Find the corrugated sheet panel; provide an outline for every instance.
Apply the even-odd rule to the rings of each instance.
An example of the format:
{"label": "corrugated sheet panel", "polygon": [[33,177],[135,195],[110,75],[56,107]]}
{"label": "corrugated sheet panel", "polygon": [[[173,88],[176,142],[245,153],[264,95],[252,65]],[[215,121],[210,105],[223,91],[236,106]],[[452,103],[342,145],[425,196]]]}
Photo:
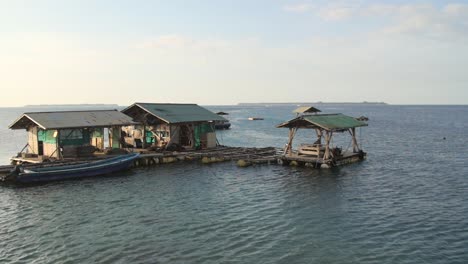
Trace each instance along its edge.
{"label": "corrugated sheet panel", "polygon": [[311,115],[303,116],[299,117],[278,125],[278,127],[309,127],[311,125],[329,130],[339,130],[357,127],[367,126],[366,122],[359,121],[352,117],[341,114],[326,114],[322,115]]}
{"label": "corrugated sheet panel", "polygon": [[316,125],[329,130],[340,129],[346,129],[356,127],[367,126],[367,124],[363,122],[359,121],[352,117],[341,114],[333,114],[331,115],[316,115],[304,116],[304,119]]}
{"label": "corrugated sheet panel", "polygon": [[[136,105],[149,112],[155,116],[169,123],[185,123],[190,122],[213,121],[222,121],[226,120],[226,119],[202,107],[195,104],[168,104],[146,103],[136,103]],[[130,106],[128,109],[133,106]]]}
{"label": "corrugated sheet panel", "polygon": [[78,128],[89,127],[100,127],[121,126],[137,124],[132,119],[132,118],[116,110],[95,110],[91,111],[68,111],[46,112],[39,112],[25,113],[9,127],[12,129],[22,129],[34,123],[45,130],[52,129]]}
{"label": "corrugated sheet panel", "polygon": [[311,113],[320,112],[322,111],[314,107],[310,106],[303,106],[301,107],[300,107],[294,110],[293,113]]}

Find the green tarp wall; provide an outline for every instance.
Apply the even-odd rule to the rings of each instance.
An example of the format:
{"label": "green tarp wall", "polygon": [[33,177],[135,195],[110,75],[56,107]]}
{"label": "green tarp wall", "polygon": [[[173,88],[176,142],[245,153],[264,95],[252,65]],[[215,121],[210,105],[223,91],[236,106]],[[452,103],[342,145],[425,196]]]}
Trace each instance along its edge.
{"label": "green tarp wall", "polygon": [[[89,131],[84,129],[82,129],[82,138],[66,138],[70,132],[70,130],[64,131],[60,131],[60,133],[62,133],[60,141],[60,145],[62,146],[77,145],[75,146],[81,145],[85,145],[90,143],[90,138],[91,136]],[[45,143],[52,144],[56,144],[57,142],[57,138],[53,136],[56,130],[39,130],[38,133],[38,141],[42,141]]]}
{"label": "green tarp wall", "polygon": [[55,130],[39,130],[38,133],[38,141],[41,141],[45,143],[54,144],[56,143],[56,138],[52,135],[54,135]]}
{"label": "green tarp wall", "polygon": [[112,139],[112,148],[120,148],[120,142],[121,132],[120,128],[113,128],[111,129]]}
{"label": "green tarp wall", "polygon": [[201,137],[202,135],[210,132],[214,132],[214,128],[209,124],[203,124],[199,125],[195,125],[194,128],[195,147],[197,149],[201,147]]}
{"label": "green tarp wall", "polygon": [[82,138],[66,138],[69,136],[70,132],[70,130],[66,131],[60,131],[61,134],[60,139],[60,145],[63,146],[79,146],[86,145],[90,143],[90,135],[89,130],[85,129],[79,129],[82,133]]}

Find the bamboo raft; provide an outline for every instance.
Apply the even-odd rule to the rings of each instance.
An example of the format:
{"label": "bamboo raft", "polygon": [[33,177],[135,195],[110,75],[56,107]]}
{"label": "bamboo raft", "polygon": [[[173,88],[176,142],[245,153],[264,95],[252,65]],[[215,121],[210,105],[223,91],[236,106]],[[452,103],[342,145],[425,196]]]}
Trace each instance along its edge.
{"label": "bamboo raft", "polygon": [[[151,166],[179,162],[200,162],[203,164],[209,164],[222,162],[235,161],[239,167],[246,167],[258,164],[274,164],[296,166],[302,166],[318,168],[331,167],[357,162],[365,158],[365,153],[346,153],[342,156],[333,160],[333,164],[328,164],[319,158],[295,154],[284,155],[281,149],[270,147],[259,148],[218,146],[218,148],[201,150],[173,151],[151,151],[144,149],[135,149],[132,151],[141,153],[139,158],[134,161],[133,167]],[[116,156],[118,155],[97,155],[95,156],[86,158],[58,160],[49,162],[37,163],[22,163],[23,167],[29,169],[58,166],[71,165],[90,162]],[[0,176],[9,174],[14,168],[14,165],[5,165],[0,167]]]}
{"label": "bamboo raft", "polygon": [[[147,166],[170,163],[181,161],[200,161],[205,164],[227,161],[248,160],[251,164],[276,163],[279,156],[279,149],[273,147],[255,148],[218,146],[218,148],[201,150],[173,151],[151,151],[143,149],[136,149],[132,150],[141,154],[139,158],[134,163],[134,167]],[[40,163],[33,162],[31,163],[27,163],[27,159],[23,159],[23,166],[30,169],[35,168],[63,165],[69,165],[89,162],[105,158],[109,158],[113,155],[98,155],[96,156],[87,158],[59,160],[55,161]],[[3,166],[0,166],[0,174],[6,174],[14,169],[14,165],[7,165]]]}

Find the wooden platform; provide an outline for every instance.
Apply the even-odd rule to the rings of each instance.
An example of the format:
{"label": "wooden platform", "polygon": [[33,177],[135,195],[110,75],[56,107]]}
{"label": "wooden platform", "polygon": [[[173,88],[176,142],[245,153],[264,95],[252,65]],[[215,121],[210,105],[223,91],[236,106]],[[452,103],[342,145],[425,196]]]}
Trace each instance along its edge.
{"label": "wooden platform", "polygon": [[[245,159],[252,160],[256,163],[263,163],[269,161],[276,161],[278,154],[278,150],[273,147],[258,148],[238,147],[232,147],[220,146],[216,148],[201,150],[173,151],[151,151],[143,149],[132,149],[132,151],[141,153],[139,159],[135,162],[135,166],[146,166],[158,164],[170,163],[178,161],[187,161],[200,160],[204,163],[212,163],[226,161]],[[61,160],[41,163],[35,158],[13,158],[12,160],[19,162],[26,168],[32,168],[53,166],[74,164],[92,161],[115,156],[116,155],[108,155],[98,154],[92,157]],[[15,167],[12,165],[6,165],[4,166],[0,166],[0,174],[5,174],[11,171]]]}
{"label": "wooden platform", "polygon": [[366,152],[360,152],[356,153],[350,152],[344,152],[339,157],[335,157],[329,160],[325,160],[321,157],[305,155],[301,155],[296,153],[281,156],[277,162],[285,165],[289,164],[294,161],[298,165],[303,165],[316,168],[333,167],[339,166],[356,162],[363,160],[366,156]]}
{"label": "wooden platform", "polygon": [[[257,148],[220,146],[213,149],[181,151],[150,151],[142,149],[134,150],[134,152],[140,152],[141,154],[134,164],[135,167],[162,164],[185,161],[200,161],[205,164],[229,161],[237,161],[239,166],[243,167],[255,164],[270,164],[291,165],[305,166],[317,168],[322,168],[338,166],[359,161],[364,159],[366,155],[364,152],[359,153],[345,152],[342,156],[334,158],[333,160],[324,161],[321,157],[305,155],[300,155],[296,153],[284,156],[279,149],[273,147]],[[77,159],[70,159],[40,163],[26,159],[26,163],[22,164],[25,168],[34,169],[32,168],[75,164],[98,160],[115,156],[116,155],[105,155],[99,154],[93,157]],[[0,166],[0,175],[8,174],[15,167],[12,165]]]}

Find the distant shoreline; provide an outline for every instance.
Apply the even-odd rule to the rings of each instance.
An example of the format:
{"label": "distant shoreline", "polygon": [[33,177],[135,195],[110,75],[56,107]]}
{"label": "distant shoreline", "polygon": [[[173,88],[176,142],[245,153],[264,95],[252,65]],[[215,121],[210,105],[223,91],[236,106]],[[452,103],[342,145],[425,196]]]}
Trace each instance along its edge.
{"label": "distant shoreline", "polygon": [[267,105],[280,106],[285,105],[283,106],[296,105],[323,105],[327,104],[340,105],[355,105],[359,104],[374,105],[388,105],[387,103],[383,102],[369,102],[363,101],[365,102],[293,102],[277,103],[279,102],[271,103],[267,102],[261,103],[239,103],[236,105],[241,106],[262,106]]}

